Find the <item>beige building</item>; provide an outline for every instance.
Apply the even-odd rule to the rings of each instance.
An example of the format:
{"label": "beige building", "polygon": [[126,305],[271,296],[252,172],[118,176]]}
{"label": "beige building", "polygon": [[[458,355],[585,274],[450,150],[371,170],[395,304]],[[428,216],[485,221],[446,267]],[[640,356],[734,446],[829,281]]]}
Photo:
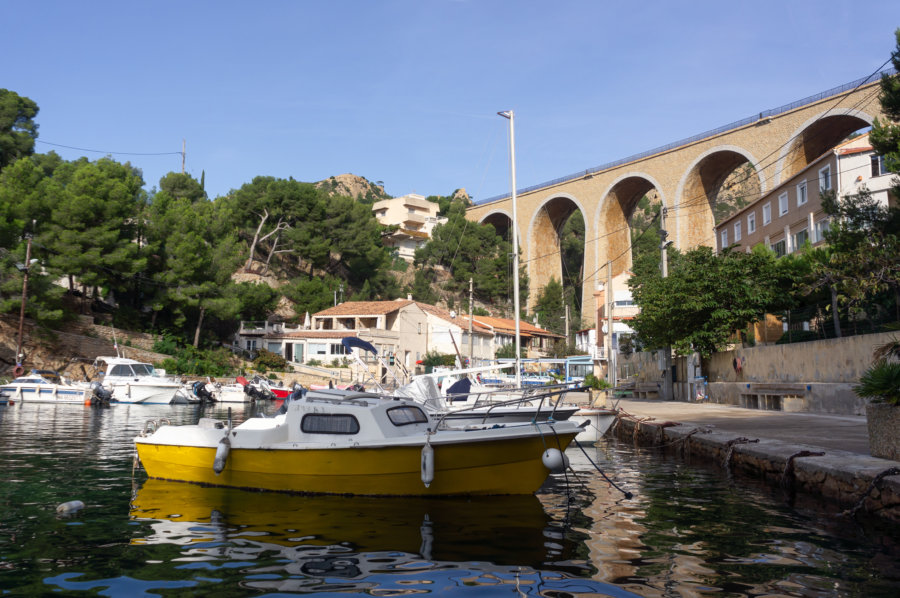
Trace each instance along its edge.
{"label": "beige building", "polygon": [[754,246],[761,243],[770,248],[779,256],[798,251],[807,240],[815,247],[824,241],[824,232],[828,226],[828,215],[823,212],[820,194],[824,191],[833,190],[840,196],[853,195],[865,186],[882,205],[888,204],[892,176],[884,168],[883,157],[877,156],[869,143],[868,134],[863,134],[832,148],[785,182],[716,226],[716,240],[718,252],[729,246],[748,251]]}
{"label": "beige building", "polygon": [[[596,344],[589,353],[594,358],[595,370],[600,376],[606,376],[611,364],[613,372],[616,368],[620,335],[634,333],[629,323],[639,312],[627,283],[633,274],[628,270],[610,279],[612,284],[602,283],[598,284],[598,288],[594,295],[597,309]],[[607,312],[607,295],[611,287],[611,291]],[[611,335],[608,327],[611,320],[612,330]]]}
{"label": "beige building", "polygon": [[[546,357],[555,342],[565,337],[520,320],[520,345],[525,348],[527,358],[537,358]],[[507,345],[515,345],[515,321],[511,319],[482,316],[474,316],[473,320],[475,324],[482,326],[492,332],[492,343],[491,360],[499,349]]]}
{"label": "beige building", "polygon": [[398,226],[399,228],[388,236],[384,237],[384,244],[397,250],[398,256],[407,261],[413,261],[415,250],[420,247],[429,240],[433,229],[437,224],[445,223],[447,219],[438,217],[439,207],[437,203],[426,200],[423,196],[415,194],[409,194],[404,196],[380,201],[373,204],[372,210],[380,224],[387,226]]}

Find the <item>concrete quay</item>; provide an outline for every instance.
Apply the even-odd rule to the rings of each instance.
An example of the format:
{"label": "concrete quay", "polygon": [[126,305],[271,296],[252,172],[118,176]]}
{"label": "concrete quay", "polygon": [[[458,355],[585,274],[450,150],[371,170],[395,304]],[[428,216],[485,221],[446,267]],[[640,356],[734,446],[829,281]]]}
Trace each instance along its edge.
{"label": "concrete quay", "polygon": [[[873,457],[869,453],[867,425],[865,416],[845,416],[758,410],[714,404],[635,399],[610,399],[605,406],[620,408],[620,417],[607,433],[647,448],[655,448],[691,459],[704,459],[736,474],[757,478],[790,490],[824,498],[848,510],[858,509],[900,523],[900,462]],[[577,403],[587,403],[587,393],[569,393],[568,399]]]}

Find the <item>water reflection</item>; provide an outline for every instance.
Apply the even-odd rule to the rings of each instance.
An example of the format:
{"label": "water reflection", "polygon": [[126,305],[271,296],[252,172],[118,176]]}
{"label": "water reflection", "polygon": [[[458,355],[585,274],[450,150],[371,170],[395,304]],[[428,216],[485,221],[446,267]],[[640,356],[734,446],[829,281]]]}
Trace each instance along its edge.
{"label": "water reflection", "polygon": [[[131,518],[149,522],[149,534],[132,540],[137,545],[168,544],[178,546],[177,561],[214,569],[238,562],[245,570],[244,586],[273,591],[369,590],[379,588],[378,593],[412,593],[436,590],[435,584],[533,586],[550,584],[560,591],[572,592],[575,586],[565,573],[584,574],[585,567],[573,565],[578,545],[560,533],[535,496],[488,497],[475,499],[445,499],[306,496],[205,487],[193,484],[147,479],[132,500]],[[596,592],[603,587],[590,580],[580,580],[581,592]],[[550,566],[557,572],[550,574],[540,571]]]}
{"label": "water reflection", "polygon": [[[482,594],[565,596],[900,596],[900,531],[895,524],[835,517],[819,504],[786,504],[778,492],[744,479],[724,479],[719,469],[610,441],[587,449],[591,459],[636,496],[628,501],[599,476],[578,449],[566,452],[579,476],[553,476],[536,497],[488,497],[476,500],[324,497],[249,492],[151,480],[133,466],[133,440],[148,419],[166,418],[175,423],[195,423],[200,416],[227,418],[228,407],[117,405],[103,411],[76,405],[22,404],[0,409],[0,594],[150,596],[304,592],[389,594],[476,592]],[[67,519],[56,515],[56,505],[77,498],[87,506]],[[257,405],[230,405],[235,423],[257,414]]]}

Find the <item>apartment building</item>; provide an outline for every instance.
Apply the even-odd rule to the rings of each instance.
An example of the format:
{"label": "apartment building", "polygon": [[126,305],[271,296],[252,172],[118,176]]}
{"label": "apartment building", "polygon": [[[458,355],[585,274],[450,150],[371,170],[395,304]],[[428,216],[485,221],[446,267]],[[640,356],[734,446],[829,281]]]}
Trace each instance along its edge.
{"label": "apartment building", "polygon": [[718,252],[730,246],[747,251],[761,243],[770,248],[779,256],[798,251],[808,241],[814,246],[821,245],[830,220],[822,209],[821,192],[833,190],[840,196],[856,194],[863,187],[867,188],[878,201],[885,205],[891,200],[889,193],[892,176],[885,170],[883,157],[876,155],[865,133],[836,146],[816,159],[800,172],[716,226],[716,245]]}
{"label": "apartment building", "polygon": [[413,261],[415,250],[420,247],[430,239],[433,228],[438,224],[446,222],[446,218],[438,218],[439,207],[437,203],[426,200],[424,196],[416,194],[409,194],[401,197],[383,200],[373,204],[372,209],[378,221],[385,226],[398,226],[399,228],[384,238],[385,245],[393,248],[401,258],[409,262]]}

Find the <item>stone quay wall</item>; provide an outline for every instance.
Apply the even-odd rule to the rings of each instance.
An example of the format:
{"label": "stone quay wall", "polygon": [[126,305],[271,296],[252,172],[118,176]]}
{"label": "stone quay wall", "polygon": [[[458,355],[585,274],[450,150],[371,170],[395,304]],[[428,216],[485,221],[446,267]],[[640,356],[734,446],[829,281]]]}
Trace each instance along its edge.
{"label": "stone quay wall", "polygon": [[735,474],[763,481],[769,485],[783,488],[792,498],[797,493],[821,498],[844,509],[844,514],[851,515],[861,511],[900,523],[900,463],[875,457],[831,449],[826,451],[818,447],[788,444],[777,440],[737,438],[727,434],[698,427],[681,425],[670,422],[641,421],[629,418],[619,418],[607,434],[639,446],[654,448],[689,460],[697,459],[714,464]]}

